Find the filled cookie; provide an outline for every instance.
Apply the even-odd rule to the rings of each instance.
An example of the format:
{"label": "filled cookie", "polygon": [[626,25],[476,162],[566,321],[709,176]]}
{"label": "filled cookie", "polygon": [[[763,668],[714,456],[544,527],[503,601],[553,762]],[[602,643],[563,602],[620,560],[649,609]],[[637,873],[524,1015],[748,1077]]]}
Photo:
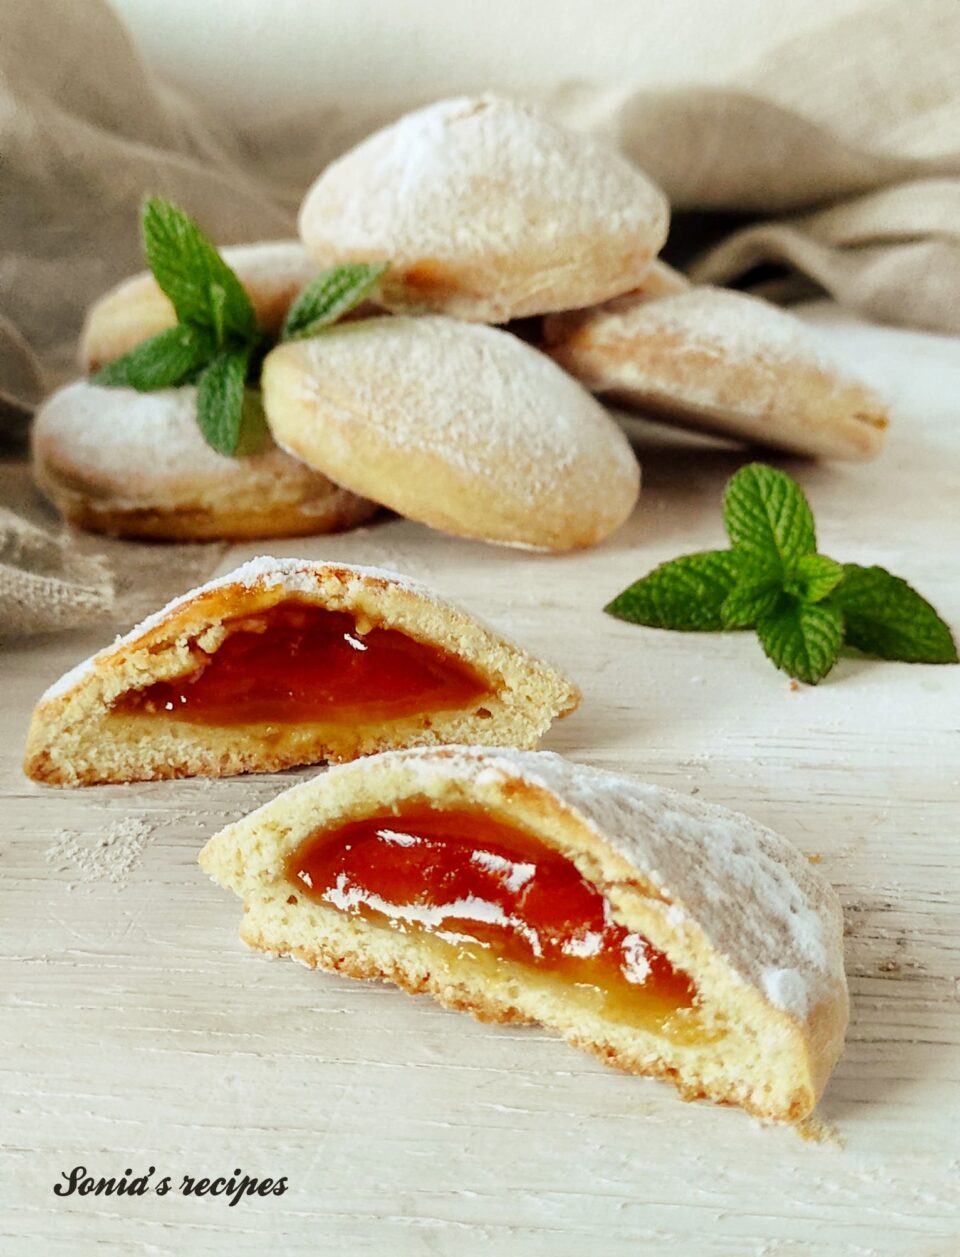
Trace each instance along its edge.
{"label": "filled cookie", "polygon": [[531,108],[490,95],[441,101],[408,115],[370,137],[329,166],[312,187],[301,208],[298,227],[309,252],[319,266],[350,261],[387,261],[391,265],[381,284],[379,299],[387,309],[405,312],[438,312],[473,321],[499,323],[524,316],[591,305],[639,286],[668,233],[668,205],[658,187],[620,155],[595,140],[555,125]]}
{"label": "filled cookie", "polygon": [[887,409],[873,391],[824,354],[806,327],[797,318],[755,297],[728,290],[703,287],[651,300],[642,294],[590,310],[548,317],[544,324],[544,347],[553,358],[594,392],[620,404],[691,427],[797,453],[847,460],[865,460],[879,453],[888,423]]}
{"label": "filled cookie", "polygon": [[377,505],[351,493],[278,448],[266,435],[257,453],[228,458],[211,449],[197,427],[195,387],[183,387],[147,393],[78,381],[54,393],[37,412],[32,431],[33,470],[38,486],[69,522],[85,530],[122,537],[188,541],[222,539],[235,540],[320,534],[356,525],[371,517]]}
{"label": "filled cookie", "polygon": [[[91,373],[126,353],[145,340],[175,325],[176,319],[172,304],[148,271],[123,281],[98,300],[89,310],[81,339],[80,362],[82,369]],[[259,326],[268,336],[277,337],[290,305],[299,292],[316,274],[318,270],[299,241],[275,241],[224,247],[218,251],[236,274],[251,300]]]}
{"label": "filled cookie", "polygon": [[738,1104],[760,1117],[793,1122],[810,1114],[842,1050],[848,1005],[842,953],[842,917],[836,894],[789,843],[743,816],[624,776],[572,764],[552,754],[453,747],[383,754],[339,768],[295,787],[213,837],[199,855],[203,870],[245,902],[241,936],[250,946],[355,978],[387,980],[488,1021],[539,1022],[620,1069],[672,1079],[684,1097]]}
{"label": "filled cookie", "polygon": [[274,439],[284,448],[333,480],[414,520],[459,536],[546,550],[565,550],[594,544],[613,532],[631,513],[639,492],[639,469],[627,439],[602,407],[575,381],[548,358],[504,331],[436,316],[402,317],[372,319],[332,328],[318,337],[279,345],[265,360],[262,378],[264,407]]}
{"label": "filled cookie", "polygon": [[191,776],[220,776],[347,759],[390,748],[461,741],[533,747],[554,718],[573,710],[580,695],[561,675],[426,589],[393,573],[305,560],[260,558],[181,597],[62,678],[39,700],[28,736],[24,771],[33,779],[56,785],[82,785]]}

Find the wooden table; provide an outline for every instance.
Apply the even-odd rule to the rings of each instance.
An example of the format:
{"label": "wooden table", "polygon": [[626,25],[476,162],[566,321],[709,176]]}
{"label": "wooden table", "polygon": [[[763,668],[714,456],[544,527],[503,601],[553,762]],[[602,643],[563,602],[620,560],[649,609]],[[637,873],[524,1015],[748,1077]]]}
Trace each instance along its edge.
{"label": "wooden table", "polygon": [[[29,710],[45,684],[110,637],[109,628],[9,646],[2,655],[0,990],[0,1253],[7,1255],[287,1254],[580,1255],[935,1257],[960,1252],[960,835],[960,669],[845,661],[822,687],[796,690],[764,660],[752,636],[699,637],[642,630],[603,617],[603,601],[664,557],[721,543],[721,486],[742,457],[724,448],[669,447],[649,428],[637,434],[646,474],[641,510],[614,540],[596,551],[554,559],[451,540],[397,519],[340,537],[276,544],[272,552],[385,564],[420,577],[566,668],[586,692],[581,711],[552,730],[547,747],[741,809],[777,828],[811,855],[844,897],[853,1006],[848,1046],[821,1108],[834,1136],[817,1144],[727,1110],[681,1103],[667,1085],[618,1075],[539,1030],[483,1026],[382,986],[356,984],[249,953],[236,941],[240,904],[201,875],[194,858],[205,837],[306,774],[56,792],[27,783],[18,767]],[[821,305],[807,313],[834,345],[890,392],[896,418],[884,456],[863,468],[787,462],[814,502],[823,550],[839,558],[882,563],[913,581],[957,626],[960,622],[960,342],[865,327]],[[135,548],[115,543],[107,551],[124,554],[124,610],[128,617],[263,547]],[[98,1177],[155,1169],[175,1183],[168,1196],[58,1198],[52,1185],[78,1163]],[[287,1193],[239,1202],[179,1195],[180,1178],[229,1175],[287,1177]]]}

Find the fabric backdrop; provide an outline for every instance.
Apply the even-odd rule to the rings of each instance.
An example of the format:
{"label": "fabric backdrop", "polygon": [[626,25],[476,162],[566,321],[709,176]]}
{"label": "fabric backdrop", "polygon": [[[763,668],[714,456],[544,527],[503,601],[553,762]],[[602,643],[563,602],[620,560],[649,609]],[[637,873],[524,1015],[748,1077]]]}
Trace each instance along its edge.
{"label": "fabric backdrop", "polygon": [[[560,84],[539,103],[570,125],[605,135],[664,186],[678,215],[668,253],[701,282],[755,282],[786,300],[816,287],[871,318],[960,334],[960,4],[955,0],[896,0],[787,42],[730,88],[635,91],[628,85]],[[46,391],[70,376],[85,306],[107,287],[140,267],[137,209],[146,190],[175,199],[224,244],[292,233],[298,199],[325,163],[372,129],[421,101],[323,101],[314,114],[240,136],[173,93],[147,70],[118,18],[99,0],[0,0],[0,443],[23,440],[32,407]],[[80,564],[66,535],[42,539],[11,510],[0,510],[0,633],[53,628],[106,612],[110,603],[109,577],[101,567]]]}

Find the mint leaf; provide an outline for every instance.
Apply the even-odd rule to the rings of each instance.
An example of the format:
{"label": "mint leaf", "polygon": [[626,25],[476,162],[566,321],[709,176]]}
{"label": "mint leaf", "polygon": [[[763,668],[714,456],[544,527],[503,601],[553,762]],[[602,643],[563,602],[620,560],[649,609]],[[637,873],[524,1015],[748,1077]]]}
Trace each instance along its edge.
{"label": "mint leaf", "polygon": [[92,378],[94,383],[107,386],[128,387],[143,391],[151,391],[181,384],[189,380],[195,371],[207,361],[212,349],[209,335],[200,329],[177,325],[142,342],[126,354],[100,368]]}
{"label": "mint leaf", "polygon": [[724,498],[724,517],[726,529],[734,548],[754,561],[776,562],[782,569],[801,556],[816,552],[816,539],[813,515],[801,488],[786,474],[766,465],[755,463],[740,469],[729,481]]}
{"label": "mint leaf", "polygon": [[842,565],[817,552],[813,515],[801,488],[783,473],[760,463],[741,468],[729,481],[724,500],[724,517],[732,549],[691,554],[663,564],[621,593],[605,609],[609,614],[643,625],[685,631],[711,631],[755,627],[764,651],[777,667],[808,684],[817,684],[834,666],[844,643],[869,655],[892,660],[946,664],[960,662],[952,631],[930,604],[906,582],[877,566]]}
{"label": "mint leaf", "polygon": [[821,601],[830,594],[843,578],[843,565],[825,556],[817,554],[807,554],[798,559],[790,568],[787,578],[784,582],[784,588],[802,601],[816,603]]}
{"label": "mint leaf", "polygon": [[618,618],[648,626],[683,631],[717,631],[723,628],[721,608],[737,579],[738,563],[731,551],[709,551],[690,554],[660,565],[645,577],[631,585],[610,602],[604,609],[609,614]]}
{"label": "mint leaf", "polygon": [[330,325],[354,308],[373,291],[387,267],[386,263],[352,264],[333,267],[321,273],[300,293],[288,312],[281,335],[282,340],[298,339],[314,335],[323,328]]}
{"label": "mint leaf", "polygon": [[230,336],[252,343],[259,335],[255,313],[249,297],[237,277],[220,255],[214,245],[193,220],[176,206],[158,197],[149,197],[144,203],[141,216],[141,225],[145,258],[160,287],[173,304],[179,322],[211,331],[222,349]]}
{"label": "mint leaf", "polygon": [[798,680],[815,685],[830,672],[838,658],[844,635],[844,618],[839,609],[829,603],[809,604],[790,600],[757,623],[757,633],[765,653],[777,667]]}
{"label": "mint leaf", "polygon": [[235,457],[247,457],[262,452],[272,441],[267,423],[260,388],[247,386],[244,390],[243,399],[240,437],[235,452]]}
{"label": "mint leaf", "polygon": [[759,620],[774,613],[778,608],[783,597],[783,589],[779,582],[764,581],[757,583],[739,583],[728,595],[721,606],[721,617],[722,627],[728,630],[754,628]]}
{"label": "mint leaf", "polygon": [[213,449],[222,455],[235,456],[241,443],[244,413],[244,386],[249,360],[249,349],[222,351],[216,354],[199,378],[197,397],[197,421],[204,438]]}
{"label": "mint leaf", "polygon": [[878,566],[863,567],[856,564],[845,564],[842,579],[832,597],[842,610],[845,622],[847,644],[869,655],[885,659],[909,662],[948,664],[958,662],[957,649],[951,631],[932,606],[906,582]]}

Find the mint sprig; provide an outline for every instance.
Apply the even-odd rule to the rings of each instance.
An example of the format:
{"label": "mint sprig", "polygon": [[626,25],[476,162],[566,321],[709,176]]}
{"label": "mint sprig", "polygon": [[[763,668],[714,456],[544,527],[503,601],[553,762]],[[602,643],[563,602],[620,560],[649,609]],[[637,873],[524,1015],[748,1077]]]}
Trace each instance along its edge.
{"label": "mint sprig", "polygon": [[881,659],[942,664],[959,662],[952,632],[930,604],[905,581],[879,567],[842,564],[817,552],[814,517],[801,487],[786,474],[764,464],[751,464],[738,471],[728,483],[724,499],[724,520],[732,548],[683,556],[661,565],[618,595],[604,610],[621,619],[652,627],[685,631],[755,630],[765,653],[777,667],[794,678],[815,686],[833,669],[844,645]]}
{"label": "mint sprig", "polygon": [[[197,422],[206,442],[220,454],[243,457],[260,449],[268,436],[257,392],[262,360],[273,344],[258,324],[253,305],[241,282],[200,227],[178,207],[158,197],[148,197],[141,208],[141,232],[145,259],[159,286],[173,306],[178,324],[143,342],[96,372],[92,379],[99,384],[148,391],[196,383],[197,387]],[[290,309],[281,339],[310,337],[346,314],[374,289],[387,264],[334,266],[309,283]]]}

